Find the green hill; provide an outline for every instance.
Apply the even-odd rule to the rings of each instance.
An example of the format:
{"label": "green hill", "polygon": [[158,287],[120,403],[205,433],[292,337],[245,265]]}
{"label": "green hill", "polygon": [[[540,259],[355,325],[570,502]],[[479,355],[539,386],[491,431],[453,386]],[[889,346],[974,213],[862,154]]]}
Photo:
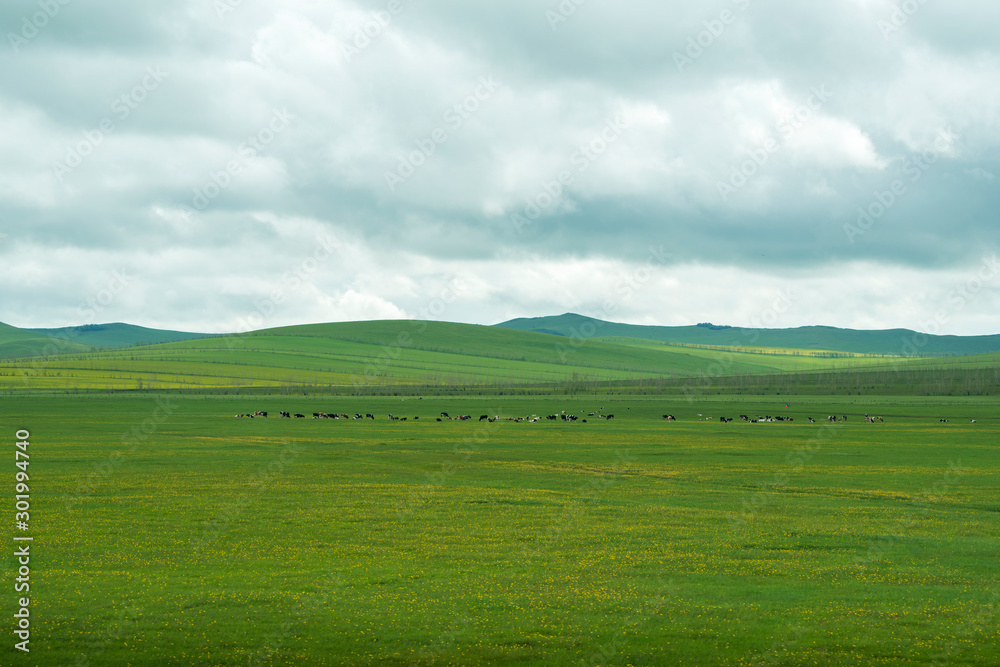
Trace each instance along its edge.
{"label": "green hill", "polygon": [[89,347],[76,342],[54,338],[50,336],[30,330],[20,329],[0,322],[0,358],[40,356],[70,352],[86,351]]}
{"label": "green hill", "polygon": [[395,393],[403,391],[475,391],[502,392],[513,388],[549,391],[605,391],[613,387],[626,391],[786,393],[790,390],[855,392],[891,389],[895,392],[986,393],[1000,389],[1000,353],[977,357],[909,358],[769,348],[715,348],[632,338],[576,338],[497,327],[436,322],[397,320],[291,326],[228,336],[213,337],[110,350],[77,351],[45,358],[0,362],[0,391],[99,391],[180,389],[196,391],[298,391],[314,393]]}
{"label": "green hill", "polygon": [[48,336],[56,337],[95,347],[109,349],[187,340],[209,337],[210,334],[193,333],[149,328],[123,323],[110,323],[106,324],[91,324],[79,326],[48,329],[30,329],[30,331]]}
{"label": "green hill", "polygon": [[986,354],[1000,351],[1000,335],[976,336],[940,336],[923,334],[905,329],[867,331],[814,326],[785,329],[755,329],[704,324],[675,327],[634,325],[609,322],[571,313],[558,316],[514,319],[494,326],[502,328],[540,332],[576,338],[628,337],[665,342],[726,347],[757,347],[845,352],[855,354],[900,356],[950,356]]}
{"label": "green hill", "polygon": [[855,363],[874,363],[874,359],[854,360],[735,353],[683,348],[631,339],[625,344],[600,340],[565,339],[557,336],[485,326],[419,321],[380,321],[283,327],[233,336],[207,338],[124,349],[62,355],[29,370],[0,366],[0,387],[43,389],[128,389],[175,388],[206,389],[247,387],[352,389],[360,391],[402,385],[501,387],[526,384],[585,383],[694,376],[712,369],[720,358],[725,374],[753,374],[845,368]]}

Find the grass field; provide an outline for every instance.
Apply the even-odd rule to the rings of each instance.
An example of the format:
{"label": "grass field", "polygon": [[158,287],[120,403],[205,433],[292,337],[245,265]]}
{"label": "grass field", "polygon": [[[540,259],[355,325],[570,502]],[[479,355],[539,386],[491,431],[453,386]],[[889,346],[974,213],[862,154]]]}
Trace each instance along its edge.
{"label": "grass field", "polygon": [[[31,431],[31,660],[7,645],[5,663],[46,665],[205,664],[686,664],[715,665],[996,664],[1000,602],[1000,474],[996,466],[1000,416],[996,398],[880,397],[673,397],[401,398],[326,396],[189,397],[112,395],[9,397],[0,400],[0,430],[8,442],[11,475],[16,429]],[[589,423],[435,422],[438,414],[547,415],[564,411],[581,415]],[[233,414],[253,411],[375,413],[378,420],[234,419]],[[698,416],[784,415],[795,422],[757,424],[704,422]],[[9,551],[2,564],[6,608],[13,609],[16,560]],[[885,423],[865,424],[864,413],[884,415]],[[847,422],[827,423],[829,414],[848,415]],[[603,407],[613,420],[587,416]],[[388,422],[388,412],[410,419]]]}
{"label": "grass field", "polygon": [[809,326],[787,329],[717,326],[706,323],[693,326],[643,326],[604,321],[572,313],[557,316],[515,319],[496,326],[529,331],[544,331],[561,335],[590,338],[619,337],[708,346],[740,347],[750,345],[768,348],[849,352],[867,355],[888,355],[913,354],[912,350],[918,347],[921,355],[942,356],[964,356],[1000,352],[1000,335],[972,336],[944,336],[926,335],[904,329],[870,330],[863,331],[823,326]]}
{"label": "grass field", "polygon": [[[0,395],[29,392],[166,390],[179,389],[198,392],[225,390],[298,390],[364,394],[381,388],[434,387],[470,387],[481,393],[526,386],[580,390],[606,387],[608,382],[672,382],[676,393],[692,383],[684,378],[736,379],[730,385],[765,393],[775,382],[765,377],[779,373],[785,393],[841,393],[888,383],[896,393],[924,392],[922,383],[900,375],[902,371],[951,372],[947,388],[936,374],[932,392],[985,394],[1000,387],[1000,354],[938,358],[909,358],[848,355],[829,357],[802,350],[741,351],[687,347],[633,339],[584,340],[491,327],[419,321],[390,321],[313,325],[267,330],[240,336],[194,340],[100,352],[72,353],[0,362]],[[796,374],[846,373],[835,388],[826,389],[822,376],[795,381]]]}
{"label": "grass field", "polygon": [[89,349],[86,345],[67,340],[56,340],[40,333],[16,328],[0,322],[0,358],[36,355],[50,355],[62,352],[84,352]]}

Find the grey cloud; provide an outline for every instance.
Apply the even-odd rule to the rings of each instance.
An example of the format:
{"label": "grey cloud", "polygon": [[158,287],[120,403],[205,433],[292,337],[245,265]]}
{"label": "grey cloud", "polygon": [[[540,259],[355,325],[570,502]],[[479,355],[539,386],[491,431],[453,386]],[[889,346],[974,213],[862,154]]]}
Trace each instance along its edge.
{"label": "grey cloud", "polygon": [[[887,33],[893,2],[845,0],[814,4],[771,1],[580,3],[517,1],[508,3],[408,2],[382,26],[388,1],[272,4],[247,0],[220,16],[212,3],[66,3],[22,49],[0,49],[0,120],[14,130],[1,138],[0,257],[27,246],[48,257],[74,257],[72,267],[38,264],[45,277],[32,284],[5,282],[0,322],[28,312],[28,303],[51,304],[54,319],[71,317],[77,294],[55,286],[63,269],[94,281],[138,253],[161,252],[136,281],[135,294],[155,295],[162,310],[183,316],[185,299],[214,314],[195,320],[216,330],[233,321],[294,264],[316,228],[350,235],[358,260],[314,275],[308,295],[290,302],[282,317],[336,318],[352,313],[413,313],[440,277],[434,266],[460,265],[466,276],[490,275],[496,290],[459,300],[451,319],[491,321],[482,304],[524,316],[554,306],[551,298],[532,293],[496,267],[565,262],[613,262],[619,271],[644,260],[651,244],[671,249],[670,267],[721,266],[763,279],[789,269],[831,279],[839,268],[863,262],[889,275],[901,267],[936,272],[964,267],[998,246],[996,174],[1000,174],[1000,56],[988,27],[996,22],[996,3],[926,4]],[[0,9],[5,35],[39,10],[36,2],[13,2]],[[918,177],[912,168],[945,128],[956,137]],[[286,129],[263,136],[277,110],[295,116]],[[660,311],[654,304],[630,306],[629,317],[647,320]],[[603,146],[600,134],[616,118],[628,126]],[[308,219],[298,244],[279,230]],[[57,173],[73,152],[89,152],[69,173]],[[97,146],[86,142],[105,120],[113,126]],[[538,213],[520,230],[512,217],[534,206]],[[487,95],[475,97],[483,77],[501,84]],[[153,87],[144,84],[152,67],[168,74]],[[571,176],[554,197],[550,186],[564,172]],[[248,158],[247,138],[268,137]],[[587,302],[567,284],[567,302]],[[751,285],[718,284],[717,289],[751,290]],[[353,40],[374,25],[362,49]],[[580,159],[591,142],[599,156]],[[830,92],[810,108],[816,89]],[[905,191],[886,199],[897,181]],[[141,101],[125,99],[139,85]],[[147,306],[144,318],[165,318]]]}

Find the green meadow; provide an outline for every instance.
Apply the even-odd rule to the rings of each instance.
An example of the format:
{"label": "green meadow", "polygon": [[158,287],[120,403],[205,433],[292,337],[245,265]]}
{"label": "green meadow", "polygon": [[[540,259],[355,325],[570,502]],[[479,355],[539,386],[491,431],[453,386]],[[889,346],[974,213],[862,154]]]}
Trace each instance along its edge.
{"label": "green meadow", "polygon": [[[1000,472],[997,465],[1000,419],[996,397],[495,395],[468,396],[232,395],[121,392],[95,395],[10,395],[0,398],[0,430],[8,444],[8,479],[13,479],[15,431],[30,430],[31,518],[31,654],[15,652],[13,630],[7,633],[4,664],[70,665],[401,665],[534,664],[598,665],[849,665],[996,664],[1000,602]],[[277,419],[277,411],[375,414],[376,420]],[[9,548],[2,562],[5,608],[14,609],[16,560]],[[739,414],[792,417],[794,422],[742,423]],[[470,421],[436,420],[442,412],[473,415]],[[543,418],[564,411],[581,417],[576,423]],[[266,409],[269,419],[233,417]],[[541,415],[536,424],[506,420]],[[884,422],[865,423],[865,413],[884,417]],[[147,353],[169,355],[167,344]]]}
{"label": "green meadow", "polygon": [[[0,396],[34,392],[102,392],[147,390],[224,391],[297,391],[334,393],[411,392],[441,393],[456,387],[487,394],[516,388],[557,389],[574,392],[604,390],[612,383],[666,386],[676,393],[692,387],[691,377],[728,388],[772,393],[775,374],[784,393],[834,393],[889,386],[892,393],[988,393],[992,389],[1000,390],[1000,354],[936,358],[884,356],[773,348],[705,348],[634,339],[579,339],[493,327],[418,321],[386,321],[311,325],[266,330],[235,336],[191,340],[105,351],[70,351],[45,356],[0,360]],[[931,373],[933,382],[927,384],[912,374],[920,372]],[[835,387],[825,387],[827,378],[836,380]]]}

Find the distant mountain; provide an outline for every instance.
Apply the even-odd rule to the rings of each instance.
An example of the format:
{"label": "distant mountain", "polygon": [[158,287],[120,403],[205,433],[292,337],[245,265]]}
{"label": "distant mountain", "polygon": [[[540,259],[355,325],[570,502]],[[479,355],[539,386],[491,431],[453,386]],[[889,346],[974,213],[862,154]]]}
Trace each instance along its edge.
{"label": "distant mountain", "polygon": [[[587,341],[502,327],[421,321],[392,320],[302,325],[113,350],[78,351],[44,359],[0,360],[0,391],[136,391],[157,390],[362,393],[444,390],[475,387],[499,394],[517,388],[610,391],[615,383],[632,383],[637,391],[668,389],[687,393],[719,373],[718,387],[754,393],[837,392],[880,391],[986,395],[1000,393],[996,370],[1000,367],[1000,353],[942,358],[891,359],[881,356],[811,354],[800,349],[725,351],[663,344],[654,340],[617,336]],[[28,346],[40,353],[68,352],[80,344],[10,327],[0,327],[0,341],[24,341],[24,334],[36,337]],[[581,335],[629,331],[572,316]],[[741,330],[704,325],[705,336],[740,336]],[[740,339],[718,338],[710,343],[739,343]],[[641,328],[648,339],[651,328]]]}
{"label": "distant mountain", "polygon": [[207,334],[155,329],[122,323],[110,323],[106,324],[91,324],[79,326],[50,329],[30,329],[26,331],[75,342],[86,346],[113,349],[141,345],[176,342],[210,337],[214,334]]}
{"label": "distant mountain", "polygon": [[22,357],[48,355],[60,353],[87,351],[89,346],[67,340],[58,340],[46,335],[34,331],[17,328],[0,322],[0,358]]}
{"label": "distant mountain", "polygon": [[920,333],[905,329],[877,330],[856,330],[822,326],[813,326],[785,329],[759,329],[723,326],[706,323],[690,326],[649,326],[615,323],[570,313],[564,315],[533,318],[520,318],[501,323],[497,327],[579,338],[625,337],[675,343],[703,345],[807,349],[879,355],[934,356],[974,355],[1000,352],[1000,335],[974,336],[939,336]]}

